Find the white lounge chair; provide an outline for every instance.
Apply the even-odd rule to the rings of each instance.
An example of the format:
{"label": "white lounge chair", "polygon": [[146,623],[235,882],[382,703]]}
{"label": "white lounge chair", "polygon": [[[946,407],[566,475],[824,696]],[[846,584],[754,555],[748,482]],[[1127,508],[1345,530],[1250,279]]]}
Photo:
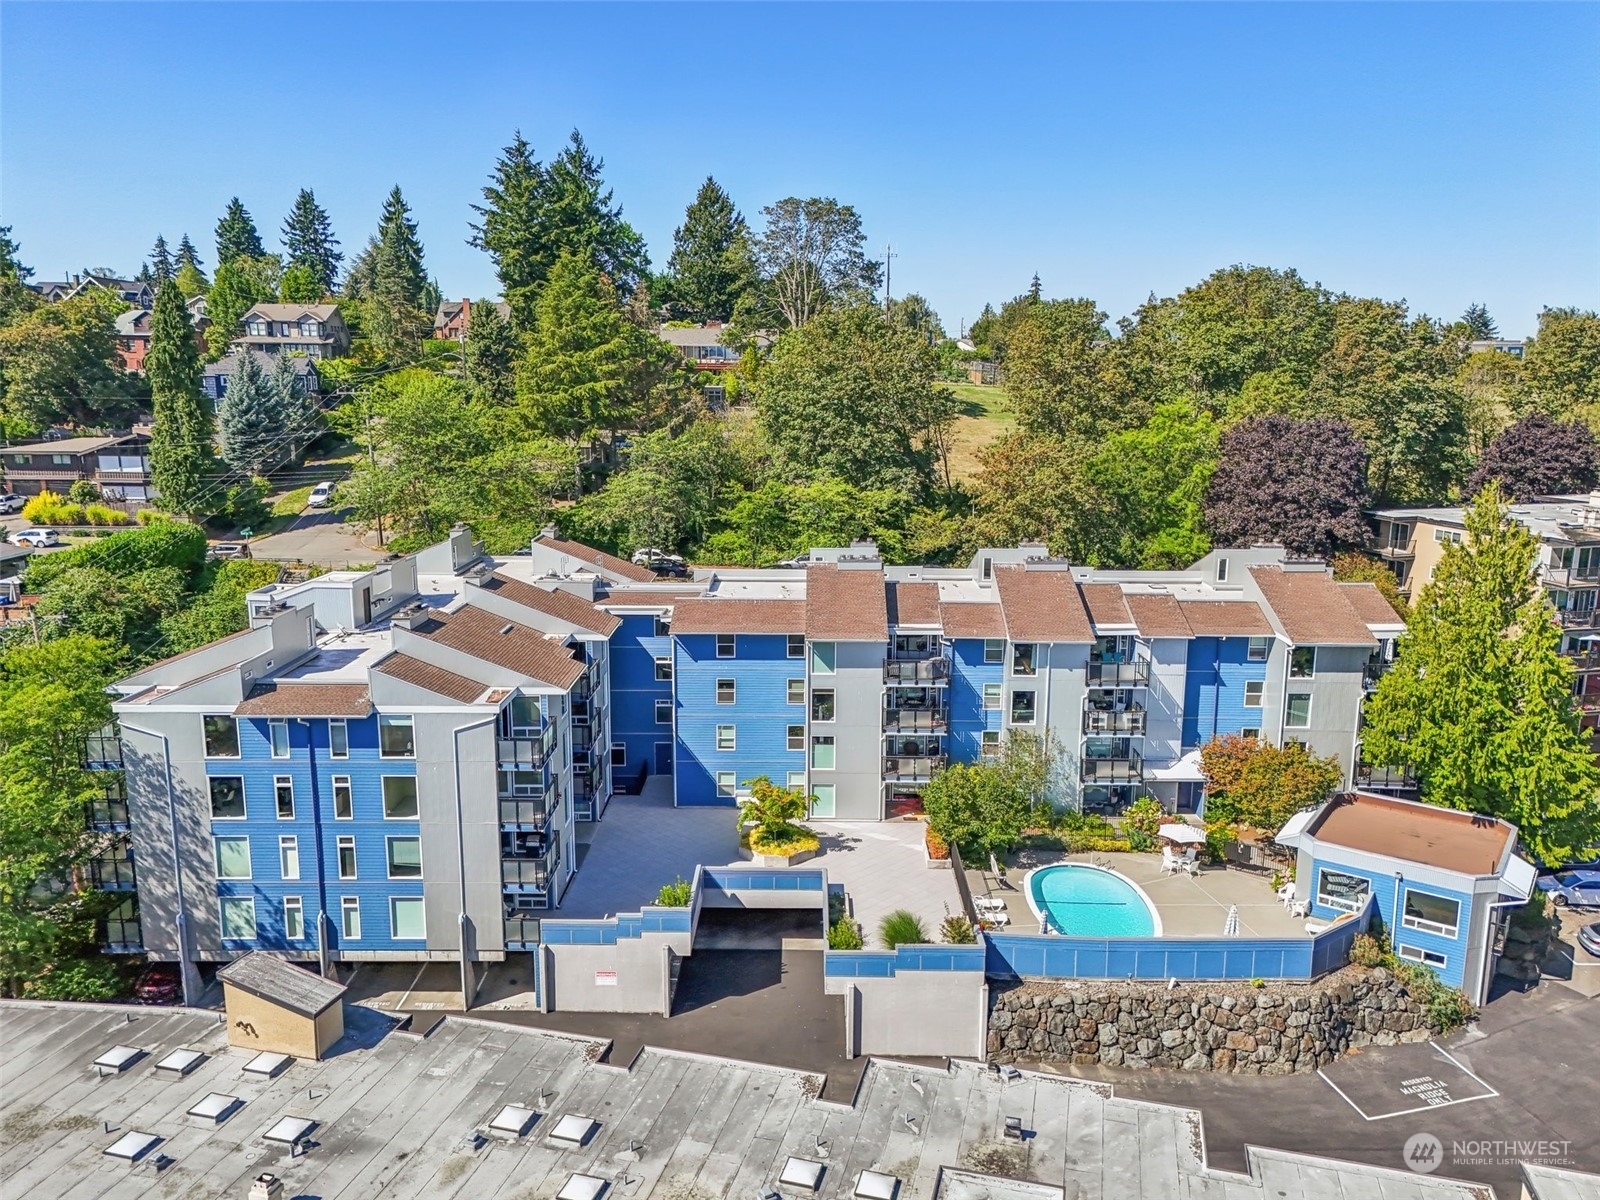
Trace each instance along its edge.
{"label": "white lounge chair", "polygon": [[1181,867],[1181,863],[1170,846],[1163,846],[1161,868],[1164,873],[1172,873],[1178,871]]}
{"label": "white lounge chair", "polygon": [[1191,846],[1185,853],[1181,862],[1182,869],[1192,877],[1197,876],[1200,872],[1200,864],[1198,860],[1196,848]]}

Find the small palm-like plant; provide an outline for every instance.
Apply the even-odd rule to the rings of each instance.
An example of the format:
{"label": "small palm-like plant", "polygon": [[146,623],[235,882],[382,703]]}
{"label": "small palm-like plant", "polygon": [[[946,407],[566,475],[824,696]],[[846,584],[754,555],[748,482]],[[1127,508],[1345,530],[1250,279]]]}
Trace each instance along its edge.
{"label": "small palm-like plant", "polygon": [[927,944],[932,940],[920,918],[908,910],[901,909],[890,912],[881,920],[878,931],[878,937],[886,948],[892,949],[901,944]]}
{"label": "small palm-like plant", "polygon": [[692,900],[692,885],[679,876],[673,882],[662,886],[655,903],[659,906],[668,907],[688,907]]}
{"label": "small palm-like plant", "polygon": [[960,915],[949,915],[944,919],[941,929],[942,940],[948,944],[972,944],[976,942],[976,933],[972,924],[967,917]]}

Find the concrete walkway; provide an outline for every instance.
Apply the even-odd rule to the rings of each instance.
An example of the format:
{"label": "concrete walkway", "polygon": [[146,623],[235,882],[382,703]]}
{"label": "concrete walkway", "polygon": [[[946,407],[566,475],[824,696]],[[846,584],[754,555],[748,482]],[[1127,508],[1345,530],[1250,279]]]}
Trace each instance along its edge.
{"label": "concrete walkway", "polygon": [[854,917],[861,924],[868,948],[882,948],[877,939],[877,924],[891,911],[905,909],[919,916],[932,941],[940,941],[940,927],[945,917],[962,911],[952,869],[929,868],[923,848],[924,822],[898,820],[882,822],[817,822],[812,826],[820,835],[823,850],[810,864],[826,868],[830,883],[844,885]]}

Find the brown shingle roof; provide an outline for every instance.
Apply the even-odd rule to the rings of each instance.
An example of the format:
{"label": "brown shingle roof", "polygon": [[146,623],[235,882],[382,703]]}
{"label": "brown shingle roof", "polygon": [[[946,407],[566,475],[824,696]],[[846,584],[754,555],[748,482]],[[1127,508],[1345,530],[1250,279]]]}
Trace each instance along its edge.
{"label": "brown shingle roof", "polygon": [[803,633],[806,628],[806,602],[799,600],[733,598],[715,599],[707,597],[678,600],[673,607],[672,630],[674,634],[709,633]]}
{"label": "brown shingle roof", "polygon": [[997,566],[993,572],[1010,640],[1017,641],[1088,643],[1095,639],[1078,587],[1069,572],[1064,570],[1031,570],[1023,566]]}
{"label": "brown shingle roof", "polygon": [[598,634],[609,636],[621,623],[619,618],[595,608],[593,604],[569,592],[558,589],[548,589],[496,572],[483,585],[486,589],[497,593],[518,604]]}
{"label": "brown shingle roof", "polygon": [[418,635],[471,656],[563,689],[571,687],[584,673],[584,664],[574,658],[572,650],[532,629],[468,604],[451,613],[435,613],[411,630]]}
{"label": "brown shingle roof", "polygon": [[952,638],[969,638],[1002,639],[1006,637],[1006,629],[1001,607],[998,603],[953,602],[940,605],[941,623],[945,636]]}
{"label": "brown shingle roof", "polygon": [[837,566],[832,563],[806,567],[805,631],[808,637],[823,640],[882,641],[888,638],[888,617],[885,581],[881,569]]}
{"label": "brown shingle roof", "polygon": [[675,587],[658,590],[653,588],[619,586],[606,588],[604,595],[598,600],[597,604],[629,607],[672,606],[682,597],[699,596],[705,589],[703,584],[687,583]]}
{"label": "brown shingle roof", "polygon": [[1274,632],[1270,623],[1258,604],[1251,601],[1216,601],[1184,600],[1177,605],[1195,636],[1272,636]]}
{"label": "brown shingle roof", "polygon": [[1496,819],[1432,805],[1361,794],[1348,794],[1331,800],[1308,830],[1318,841],[1471,875],[1490,875],[1497,871],[1512,829]]}
{"label": "brown shingle roof", "polygon": [[1125,601],[1140,635],[1146,638],[1188,638],[1192,632],[1184,614],[1184,610],[1170,594],[1140,593],[1126,595]]}
{"label": "brown shingle roof", "polygon": [[1395,609],[1375,584],[1368,582],[1339,583],[1340,590],[1362,620],[1369,625],[1404,625],[1405,617]]}
{"label": "brown shingle roof", "polygon": [[371,705],[367,685],[359,683],[325,683],[290,681],[257,683],[234,711],[239,716],[365,717],[371,712]]}
{"label": "brown shingle roof", "polygon": [[1120,585],[1113,583],[1085,583],[1080,586],[1084,602],[1094,625],[1125,625],[1134,623]]}
{"label": "brown shingle roof", "polygon": [[540,535],[535,540],[536,544],[571,556],[582,563],[597,567],[600,571],[638,582],[650,582],[656,580],[656,575],[647,569],[595,548],[568,539]]}
{"label": "brown shingle roof", "polygon": [[1285,571],[1279,566],[1256,566],[1249,568],[1266,601],[1290,638],[1296,645],[1375,645],[1375,640],[1341,587],[1327,573],[1320,571]]}
{"label": "brown shingle roof", "polygon": [[473,703],[487,690],[485,684],[403,653],[396,652],[390,655],[372,668],[376,672],[398,679],[462,703]]}
{"label": "brown shingle roof", "polygon": [[888,620],[891,625],[939,627],[941,622],[938,585],[934,583],[898,581],[891,581],[886,584]]}

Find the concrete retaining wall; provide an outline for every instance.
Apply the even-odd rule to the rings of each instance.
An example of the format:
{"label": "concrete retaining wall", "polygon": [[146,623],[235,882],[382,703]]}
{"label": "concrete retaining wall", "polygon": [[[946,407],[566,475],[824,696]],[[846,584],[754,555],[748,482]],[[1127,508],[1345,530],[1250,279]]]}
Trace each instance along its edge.
{"label": "concrete retaining wall", "polygon": [[1063,1062],[1131,1067],[1162,1067],[1271,1075],[1311,1072],[1355,1046],[1426,1041],[1433,1035],[1419,1002],[1387,970],[1350,967],[1313,984],[1254,987],[1222,984],[1173,988],[1141,982],[1066,984],[1033,982],[991,989],[986,1056],[995,1061]]}

